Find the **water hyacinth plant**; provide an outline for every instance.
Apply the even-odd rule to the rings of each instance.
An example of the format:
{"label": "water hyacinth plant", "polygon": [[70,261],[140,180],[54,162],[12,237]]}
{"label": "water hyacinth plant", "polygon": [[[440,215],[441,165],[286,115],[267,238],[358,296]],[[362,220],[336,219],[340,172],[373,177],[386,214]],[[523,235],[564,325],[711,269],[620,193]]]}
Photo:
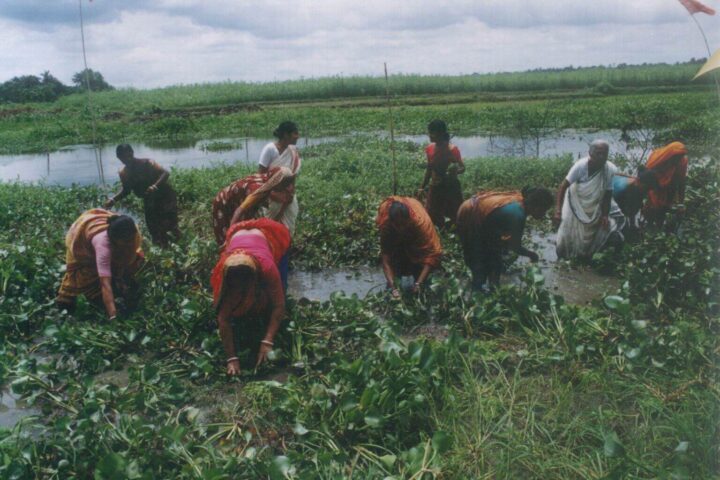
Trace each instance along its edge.
{"label": "water hyacinth plant", "polygon": [[[418,296],[406,295],[394,302],[381,288],[365,298],[336,294],[323,302],[291,297],[286,322],[276,342],[273,360],[256,371],[247,367],[239,379],[229,380],[224,373],[222,348],[214,327],[208,276],[218,254],[211,232],[210,203],[217,190],[251,170],[237,165],[171,172],[180,203],[183,239],[164,251],[146,244],[148,263],[139,276],[142,292],[139,305],[111,323],[85,301],[72,316],[58,311],[51,303],[64,269],[63,233],[82,210],[101,204],[105,194],[99,187],[65,188],[0,184],[0,331],[0,379],[35,408],[34,415],[0,429],[0,478],[190,479],[291,478],[710,478],[717,469],[717,386],[719,173],[717,150],[704,167],[691,168],[684,220],[674,232],[650,231],[615,255],[601,254],[593,262],[620,278],[618,290],[578,306],[546,288],[540,270],[525,268],[521,281],[485,295],[473,294],[454,232],[443,232],[444,268]],[[379,247],[374,222],[378,203],[391,192],[389,140],[363,136],[304,149],[304,166],[297,185],[301,208],[291,261],[295,270],[378,264]],[[520,188],[529,181],[555,189],[572,161],[570,157],[542,160],[499,158],[469,159],[462,181],[466,196],[481,188]],[[409,142],[397,144],[400,194],[414,193],[422,178],[422,150]],[[128,212],[141,220],[140,203],[128,201]],[[255,326],[238,324],[238,336],[250,337]]]}

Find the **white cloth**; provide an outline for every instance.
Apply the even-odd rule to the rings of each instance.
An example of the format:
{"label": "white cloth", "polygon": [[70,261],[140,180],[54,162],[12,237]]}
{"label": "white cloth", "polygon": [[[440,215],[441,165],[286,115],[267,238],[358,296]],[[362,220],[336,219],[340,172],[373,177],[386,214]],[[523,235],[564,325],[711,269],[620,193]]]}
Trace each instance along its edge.
{"label": "white cloth", "polygon": [[[299,211],[299,206],[296,194],[291,203],[284,207],[282,203],[270,201],[268,207],[262,214],[281,223],[287,227],[290,232],[291,238],[294,234],[296,221]],[[295,174],[299,173],[302,162],[296,146],[289,144],[282,154],[279,154],[266,166],[268,169],[278,167],[284,167],[288,168]],[[269,147],[271,144],[277,153],[277,147],[272,143],[263,148],[263,152],[267,149],[273,151]],[[261,152],[260,164],[262,165],[263,155]]]}
{"label": "white cloth", "polygon": [[276,158],[277,159],[280,155],[279,151],[274,142],[269,142],[271,143],[266,144],[261,151],[258,164],[266,168],[270,168],[270,166]]}
{"label": "white cloth", "polygon": [[[567,175],[566,178],[569,184],[580,183],[585,183],[590,180],[588,166],[589,157],[585,157],[574,163]],[[606,161],[604,170],[605,180],[605,190],[613,190],[613,177],[618,170],[616,166],[611,161]]]}
{"label": "white cloth", "polygon": [[[603,197],[612,190],[612,180],[616,167],[608,161],[603,169],[584,179],[582,174],[584,169],[587,173],[587,162],[580,164],[584,159],[577,162],[571,169],[566,179],[575,179],[567,190],[562,208],[561,221],[557,236],[556,249],[559,258],[571,258],[591,255],[599,251],[613,233],[622,237],[620,231],[624,224],[624,217],[615,202],[611,200],[609,215],[609,228],[605,229],[601,224]],[[573,172],[579,164],[578,171]]]}

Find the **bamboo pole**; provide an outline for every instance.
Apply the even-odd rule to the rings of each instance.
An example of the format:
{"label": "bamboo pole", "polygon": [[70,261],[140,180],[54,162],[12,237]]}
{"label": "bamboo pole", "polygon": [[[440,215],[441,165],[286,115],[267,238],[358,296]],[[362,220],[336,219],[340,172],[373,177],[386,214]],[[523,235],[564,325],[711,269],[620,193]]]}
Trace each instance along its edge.
{"label": "bamboo pole", "polygon": [[391,148],[393,171],[393,195],[397,195],[397,189],[398,185],[397,178],[397,168],[394,133],[394,121],[392,112],[389,88],[389,81],[388,76],[387,63],[384,63],[384,71],[386,87],[386,98],[388,107],[389,121],[391,144]]}
{"label": "bamboo pole", "polygon": [[97,145],[96,123],[91,94],[89,71],[87,61],[84,31],[84,22],[82,4],[82,0],[78,0],[82,49],[84,66],[85,79],[87,94],[87,103],[91,121],[92,140],[93,150],[100,179],[102,185],[105,186],[104,171]]}

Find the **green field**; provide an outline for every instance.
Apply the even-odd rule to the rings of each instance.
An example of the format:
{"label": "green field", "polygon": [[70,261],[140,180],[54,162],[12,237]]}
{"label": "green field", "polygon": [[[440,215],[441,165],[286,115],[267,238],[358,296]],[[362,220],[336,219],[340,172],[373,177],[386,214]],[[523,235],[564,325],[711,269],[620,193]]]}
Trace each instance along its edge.
{"label": "green field", "polygon": [[[587,306],[570,305],[546,289],[534,269],[527,272],[523,286],[506,286],[489,296],[473,296],[454,234],[444,233],[445,269],[419,297],[393,302],[381,291],[363,300],[338,296],[323,304],[292,299],[286,324],[275,344],[277,357],[255,374],[249,367],[238,381],[225,378],[219,335],[207,325],[213,317],[208,278],[217,255],[210,228],[210,202],[217,190],[248,171],[242,165],[172,172],[172,181],[179,195],[184,236],[179,244],[165,251],[146,245],[149,263],[139,278],[144,291],[138,310],[110,323],[86,303],[71,317],[59,313],[51,303],[63,271],[63,232],[82,210],[102,203],[103,193],[95,187],[62,189],[12,184],[0,185],[0,339],[0,380],[41,408],[42,414],[0,434],[0,478],[190,479],[373,478],[713,478],[717,471],[719,389],[717,382],[720,189],[719,150],[713,149],[708,166],[692,165],[682,236],[651,231],[616,256],[597,255],[593,266],[621,277],[620,290]],[[343,142],[303,149],[304,165],[297,189],[302,208],[292,261],[295,269],[378,263],[379,246],[373,218],[379,201],[391,192],[389,142],[361,135]],[[467,195],[481,187],[518,188],[531,181],[554,189],[571,163],[570,156],[547,160],[482,158],[470,162],[461,180]],[[452,126],[488,114],[490,104],[406,107],[397,112],[401,130],[422,129],[427,118],[447,113]],[[399,192],[412,193],[421,182],[421,147],[401,142],[398,146]],[[614,112],[625,97],[572,102],[571,108]],[[670,99],[673,109],[705,97],[692,96],[637,97],[635,107]],[[330,107],[313,110],[295,106],[291,117],[321,125]],[[384,121],[381,109],[355,108],[350,123]],[[524,111],[536,103],[504,105],[500,111]],[[134,200],[124,205],[139,217],[142,206]],[[282,112],[274,112],[264,123],[270,127]],[[448,337],[432,333],[447,326]],[[669,126],[678,129],[688,117]],[[549,229],[549,221],[533,228]]]}
{"label": "green field", "polygon": [[[122,89],[92,94],[91,109],[86,95],[76,94],[62,97],[53,103],[0,105],[0,153],[11,153],[52,151],[62,146],[93,142],[92,119],[97,125],[96,143],[187,141],[227,137],[268,137],[279,122],[290,118],[298,122],[302,135],[311,137],[386,130],[389,124],[384,79],[373,77],[339,77],[256,84],[235,83],[177,86],[148,90]],[[436,117],[445,118],[455,134],[491,133],[509,135],[559,128],[631,129],[640,127],[661,130],[672,128],[696,143],[714,136],[720,127],[718,100],[710,83],[690,81],[699,64],[679,64],[588,68],[568,70],[457,76],[426,76],[400,75],[389,78],[394,121],[399,133],[422,134],[429,120]]]}

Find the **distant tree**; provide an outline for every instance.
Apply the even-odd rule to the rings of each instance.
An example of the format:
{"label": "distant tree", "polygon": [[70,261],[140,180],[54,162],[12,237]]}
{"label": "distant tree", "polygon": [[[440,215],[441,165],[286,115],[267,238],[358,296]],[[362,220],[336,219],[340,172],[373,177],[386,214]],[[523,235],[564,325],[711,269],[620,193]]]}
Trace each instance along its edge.
{"label": "distant tree", "polygon": [[45,70],[40,76],[28,75],[14,77],[0,85],[0,102],[9,103],[44,102],[52,101],[63,95],[70,93],[72,89],[61,82],[49,72]]}
{"label": "distant tree", "polygon": [[100,72],[97,72],[91,69],[83,70],[73,75],[72,80],[73,84],[79,89],[83,89],[87,88],[86,83],[86,72],[88,73],[90,88],[93,91],[113,90],[115,88],[107,83]]}
{"label": "distant tree", "polygon": [[40,78],[43,89],[46,93],[48,100],[54,100],[63,95],[71,93],[72,89],[71,87],[65,85],[48,71],[46,71],[41,74]]}

